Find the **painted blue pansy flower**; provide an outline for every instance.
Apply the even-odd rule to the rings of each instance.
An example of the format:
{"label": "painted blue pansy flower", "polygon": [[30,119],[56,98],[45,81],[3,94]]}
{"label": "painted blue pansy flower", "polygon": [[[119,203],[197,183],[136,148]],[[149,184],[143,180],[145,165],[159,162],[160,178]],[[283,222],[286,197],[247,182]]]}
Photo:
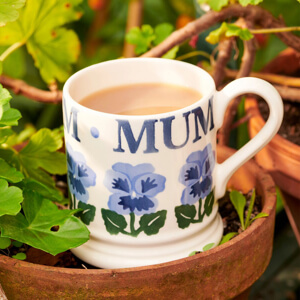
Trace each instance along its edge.
{"label": "painted blue pansy flower", "polygon": [[159,201],[154,197],[165,189],[165,177],[161,175],[153,173],[155,168],[150,164],[145,163],[134,166],[126,163],[117,163],[112,166],[112,170],[107,171],[104,184],[112,194],[109,196],[108,207],[119,214],[126,215],[132,213],[139,215],[147,214],[155,212]]}
{"label": "painted blue pansy flower", "polygon": [[181,203],[191,205],[196,203],[200,198],[204,198],[211,192],[212,186],[212,174],[215,164],[215,154],[210,143],[201,151],[197,151],[190,154],[187,159],[186,164],[182,167],[180,172],[179,181],[187,187],[183,191],[181,198]]}
{"label": "painted blue pansy flower", "polygon": [[87,188],[91,186],[95,186],[96,182],[96,175],[94,171],[87,165],[84,156],[79,152],[74,151],[68,143],[66,147],[68,174],[68,180],[70,192],[75,196],[77,200],[87,203],[89,198],[89,194]]}

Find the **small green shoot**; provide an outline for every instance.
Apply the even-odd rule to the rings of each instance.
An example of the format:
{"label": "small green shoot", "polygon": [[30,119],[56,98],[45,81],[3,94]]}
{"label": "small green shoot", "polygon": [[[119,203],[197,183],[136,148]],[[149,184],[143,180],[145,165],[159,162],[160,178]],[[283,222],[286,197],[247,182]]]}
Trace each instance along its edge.
{"label": "small green shoot", "polygon": [[26,254],[24,253],[17,253],[17,254],[12,256],[12,258],[14,258],[20,260],[25,260],[26,258]]}
{"label": "small green shoot", "polygon": [[229,233],[228,233],[224,236],[222,238],[219,244],[220,245],[221,245],[227,242],[237,235],[239,234],[236,232],[231,232]]}

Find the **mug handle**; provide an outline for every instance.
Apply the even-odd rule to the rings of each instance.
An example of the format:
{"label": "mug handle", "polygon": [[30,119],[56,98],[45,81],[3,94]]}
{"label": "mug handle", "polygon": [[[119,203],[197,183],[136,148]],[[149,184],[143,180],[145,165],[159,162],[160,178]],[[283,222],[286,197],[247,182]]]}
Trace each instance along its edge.
{"label": "mug handle", "polygon": [[217,129],[221,127],[227,106],[232,99],[246,93],[254,93],[262,97],[267,103],[270,111],[268,120],[258,134],[248,142],[240,149],[229,158],[220,164],[216,164],[215,177],[215,197],[218,199],[224,196],[227,182],[235,171],[264,147],[273,137],[279,129],[283,118],[283,105],[281,97],[277,91],[272,85],[265,81],[257,78],[245,77],[233,81],[226,86],[221,91],[216,92],[214,106],[215,124]]}

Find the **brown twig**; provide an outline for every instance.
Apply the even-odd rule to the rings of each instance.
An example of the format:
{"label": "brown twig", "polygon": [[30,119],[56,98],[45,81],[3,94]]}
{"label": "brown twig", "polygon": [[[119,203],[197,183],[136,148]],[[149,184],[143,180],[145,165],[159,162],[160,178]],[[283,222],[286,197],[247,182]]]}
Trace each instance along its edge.
{"label": "brown twig", "polygon": [[286,86],[276,85],[273,86],[277,89],[277,90],[283,99],[284,100],[288,100],[288,101],[300,103],[300,89],[298,88],[294,88]]}
{"label": "brown twig", "polygon": [[47,91],[39,89],[29,85],[25,82],[21,80],[17,79],[14,79],[4,75],[0,75],[0,83],[6,88],[12,89],[15,94],[21,94],[33,100],[46,103],[58,103],[62,101],[62,91],[56,90],[58,91]]}
{"label": "brown twig", "polygon": [[[160,57],[167,52],[173,47],[182,43],[193,36],[202,32],[209,28],[213,25],[231,18],[238,17],[251,18],[253,22],[267,28],[279,28],[284,26],[284,23],[272,16],[269,12],[258,6],[248,5],[250,6],[243,7],[237,4],[234,4],[218,12],[214,11],[210,11],[201,17],[189,23],[184,27],[172,33],[170,36],[157,46],[142,55],[144,57]],[[300,38],[290,32],[285,32],[283,33],[278,33],[279,38],[288,46],[300,51]]]}
{"label": "brown twig", "polygon": [[227,64],[230,59],[233,46],[234,38],[229,38],[231,39],[226,39],[220,42],[218,47],[219,51],[213,70],[212,76],[215,82],[216,87],[220,86],[225,76],[225,69]]}
{"label": "brown twig", "polygon": [[[218,143],[221,145],[226,145],[229,143],[231,127],[237,112],[238,104],[239,106],[242,97],[237,97],[231,101],[227,109],[224,117],[224,121],[222,126],[219,130]],[[244,41],[244,51],[243,55],[240,69],[237,74],[236,78],[240,78],[244,77],[249,76],[254,62],[256,50],[255,43],[255,39],[250,39],[252,40]],[[245,20],[245,25],[250,29],[253,25],[250,20]]]}
{"label": "brown twig", "polygon": [[[140,26],[142,22],[143,8],[143,0],[130,0],[128,10],[127,20],[126,29],[126,34],[131,28]],[[123,52],[123,56],[127,58],[130,57],[134,57],[135,55],[135,45],[130,44],[125,40]]]}

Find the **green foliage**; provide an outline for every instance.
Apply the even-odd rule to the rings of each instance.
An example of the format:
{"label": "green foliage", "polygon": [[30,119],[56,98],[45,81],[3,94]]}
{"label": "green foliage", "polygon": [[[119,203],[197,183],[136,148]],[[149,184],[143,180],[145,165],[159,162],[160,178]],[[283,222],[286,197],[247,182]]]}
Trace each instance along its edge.
{"label": "green foliage", "polygon": [[215,44],[219,42],[223,39],[228,38],[233,36],[237,36],[243,40],[249,40],[253,38],[253,36],[249,30],[245,28],[242,28],[236,25],[223,22],[219,28],[215,30],[210,32],[210,34],[206,37],[206,41],[212,44]]}
{"label": "green foliage", "polygon": [[0,2],[0,27],[5,25],[8,22],[12,22],[16,20],[19,16],[19,14],[18,9],[19,9],[24,6],[26,0],[6,0]]}
{"label": "green foliage", "polygon": [[12,256],[12,258],[14,258],[20,260],[25,260],[27,256],[26,255],[25,253],[20,253],[22,252],[18,253],[17,254]]}
{"label": "green foliage", "polygon": [[220,245],[221,245],[227,242],[237,235],[239,234],[236,232],[231,232],[229,233],[228,233],[224,236],[222,238],[219,244]]}
{"label": "green foliage", "polygon": [[[196,1],[200,4],[208,4],[211,8],[212,10],[219,11],[223,8],[229,5],[232,1],[228,0],[198,0]],[[263,1],[264,0],[239,0],[235,2],[239,2],[242,6],[253,5],[257,5]]]}
{"label": "green foliage", "polygon": [[4,249],[8,248],[11,244],[11,240],[8,238],[4,237],[0,237],[0,249]]}
{"label": "green foliage", "polygon": [[[62,135],[62,128],[52,130],[45,128],[35,132],[29,128],[18,134],[12,130],[11,126],[16,125],[21,116],[18,110],[10,108],[9,102],[11,98],[9,92],[0,85],[0,108],[2,113],[0,117],[0,203],[0,244],[2,248],[5,240],[6,248],[10,246],[7,241],[11,239],[27,244],[55,255],[66,250],[80,245],[88,240],[89,232],[86,227],[77,217],[72,216],[82,210],[61,210],[51,201],[62,202],[64,198],[61,192],[56,189],[52,174],[66,174],[66,161],[65,154],[58,151],[63,146]],[[25,259],[23,253],[17,253],[16,258]],[[19,142],[24,144],[20,151],[16,150]]]}
{"label": "green foliage", "polygon": [[[135,53],[138,55],[145,53],[146,51],[159,44],[169,36],[173,32],[174,28],[171,24],[167,23],[163,23],[158,25],[154,28],[147,24],[141,26],[141,28],[137,27],[133,28],[127,33],[126,37],[126,41],[131,44],[135,45]],[[166,53],[163,57],[172,59],[176,57],[176,54],[179,48],[178,46],[174,46],[170,51]]]}
{"label": "green foliage", "polygon": [[[57,80],[62,82],[66,80],[71,72],[71,64],[75,63],[78,57],[80,49],[80,44],[77,36],[74,31],[61,27],[66,24],[79,19],[81,15],[78,6],[82,0],[40,0],[42,1],[27,0],[26,4],[20,11],[20,15],[17,21],[8,23],[4,27],[0,28],[0,45],[10,46],[9,50],[7,54],[21,46],[26,44],[28,51],[35,61],[35,65],[40,71],[42,77],[46,83],[50,84]],[[1,59],[3,61],[6,57],[6,53]]]}
{"label": "green foliage", "polygon": [[59,210],[57,206],[34,191],[24,191],[24,199],[22,205],[24,213],[20,213],[15,216],[11,216],[7,215],[0,218],[1,235],[8,238],[14,239],[55,255],[68,249],[76,247],[80,245],[88,240],[88,231],[84,224],[77,218],[72,215],[79,210]]}

